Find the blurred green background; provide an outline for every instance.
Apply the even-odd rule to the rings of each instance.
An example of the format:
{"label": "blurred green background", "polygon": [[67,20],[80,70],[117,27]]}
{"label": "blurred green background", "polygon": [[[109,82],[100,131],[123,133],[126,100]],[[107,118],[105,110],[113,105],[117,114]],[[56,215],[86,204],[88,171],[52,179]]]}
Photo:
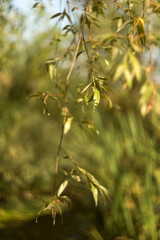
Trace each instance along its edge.
{"label": "blurred green background", "polygon": [[[71,112],[76,117],[72,124],[72,128],[65,137],[63,146],[78,164],[92,174],[109,190],[110,200],[105,205],[100,197],[99,204],[95,209],[91,192],[85,183],[74,183],[69,185],[66,190],[67,194],[71,196],[72,202],[71,210],[64,213],[64,222],[62,226],[59,215],[55,226],[53,226],[50,213],[39,217],[39,223],[34,222],[43,200],[48,200],[52,198],[53,186],[53,180],[55,169],[55,159],[59,141],[62,117],[60,107],[56,102],[51,100],[48,104],[49,115],[43,113],[43,105],[41,100],[27,97],[38,91],[44,92],[48,91],[55,92],[57,87],[62,86],[51,81],[43,63],[47,59],[63,52],[68,44],[67,39],[57,48],[57,40],[52,40],[59,34],[59,30],[52,28],[38,34],[28,41],[23,38],[23,27],[26,20],[20,12],[16,13],[7,0],[5,5],[0,5],[0,52],[1,56],[0,63],[0,113],[0,239],[19,239],[23,240],[36,239],[85,239],[106,240],[115,239],[120,240],[131,239],[150,240],[160,239],[160,152],[159,148],[160,140],[159,110],[151,112],[143,119],[140,113],[138,103],[138,89],[134,88],[132,92],[115,89],[112,98],[115,105],[111,110],[103,100],[94,113],[89,105],[84,108],[74,100],[78,96],[75,90],[78,82],[83,83],[84,75],[77,65],[78,73],[74,72],[71,79],[69,100]],[[100,134],[93,133],[92,135],[79,127],[79,119],[93,118],[93,122]],[[69,171],[73,168],[73,164],[61,154],[60,159],[60,167]],[[69,67],[64,64],[59,67],[61,74],[57,74],[63,84]]]}

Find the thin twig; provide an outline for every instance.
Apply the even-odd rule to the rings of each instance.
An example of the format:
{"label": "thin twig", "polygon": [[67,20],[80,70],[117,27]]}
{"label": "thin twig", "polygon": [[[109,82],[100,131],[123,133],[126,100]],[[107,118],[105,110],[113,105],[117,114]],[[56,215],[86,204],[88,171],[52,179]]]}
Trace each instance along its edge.
{"label": "thin twig", "polygon": [[87,13],[88,13],[91,1],[92,0],[88,0],[86,7],[82,24],[81,30],[79,36],[78,42],[76,47],[75,52],[72,63],[70,69],[66,78],[65,87],[65,98],[64,111],[64,115],[61,130],[61,134],[58,148],[56,160],[55,178],[54,179],[54,194],[55,196],[56,186],[56,179],[58,171],[59,163],[59,158],[62,145],[64,134],[64,129],[67,117],[67,112],[68,94],[68,86],[70,77],[75,63],[78,52],[80,45],[83,33],[84,26],[86,21]]}
{"label": "thin twig", "polygon": [[89,63],[92,75],[92,81],[94,85],[95,83],[95,73],[93,67],[92,60],[89,54],[86,43],[84,35],[84,32],[82,36],[83,36],[83,39],[85,51],[87,55],[88,59],[88,63]]}

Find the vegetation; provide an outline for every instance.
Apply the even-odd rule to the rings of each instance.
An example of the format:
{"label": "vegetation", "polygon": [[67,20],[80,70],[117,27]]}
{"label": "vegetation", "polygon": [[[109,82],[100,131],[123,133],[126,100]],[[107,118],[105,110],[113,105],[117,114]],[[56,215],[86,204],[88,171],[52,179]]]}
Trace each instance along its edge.
{"label": "vegetation", "polygon": [[[49,239],[53,236],[41,229],[49,226],[43,215],[51,213],[57,239],[148,239],[160,239],[159,223],[160,215],[159,180],[160,182],[159,151],[160,132],[159,123],[159,49],[159,24],[160,2],[151,0],[137,1],[128,0],[114,1],[89,0],[85,1],[67,1],[66,5],[62,4],[60,12],[53,12],[49,20],[54,22],[52,27],[34,36],[30,41],[24,40],[23,34],[25,23],[25,18],[21,13],[17,14],[10,0],[0,3],[0,16],[2,24],[0,26],[0,46],[2,56],[0,62],[0,92],[2,99],[0,103],[1,113],[0,127],[1,131],[0,140],[0,153],[1,157],[0,172],[0,234],[5,238],[17,239],[21,230],[18,226],[17,235],[13,234],[13,229],[21,223],[28,228],[26,220],[36,219],[39,224],[43,223],[39,230],[33,225],[29,236],[25,231],[21,239],[40,239],[45,237]],[[37,18],[44,19],[47,14],[47,3],[42,1],[34,1],[32,11],[37,12]],[[54,3],[50,2],[50,11]]]}

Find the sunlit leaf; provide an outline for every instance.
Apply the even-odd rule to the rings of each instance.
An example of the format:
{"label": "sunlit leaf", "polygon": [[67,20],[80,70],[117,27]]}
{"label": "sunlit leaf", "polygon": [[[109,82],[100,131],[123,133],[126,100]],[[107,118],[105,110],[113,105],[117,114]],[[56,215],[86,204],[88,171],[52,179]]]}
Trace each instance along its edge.
{"label": "sunlit leaf", "polygon": [[94,90],[93,100],[94,106],[98,106],[100,101],[100,92],[96,87]]}
{"label": "sunlit leaf", "polygon": [[71,124],[73,119],[73,117],[69,117],[69,119],[68,117],[64,127],[64,134],[67,134],[71,128]]}
{"label": "sunlit leaf", "polygon": [[81,92],[81,94],[85,92],[92,84],[92,82],[88,84]]}
{"label": "sunlit leaf", "polygon": [[132,23],[133,23],[133,18],[132,20],[128,20],[123,23],[116,31],[116,33],[117,33],[122,30],[128,25]]}
{"label": "sunlit leaf", "polygon": [[80,176],[76,175],[71,175],[71,176],[75,181],[80,182],[81,182],[81,180]]}
{"label": "sunlit leaf", "polygon": [[96,186],[90,181],[89,183],[90,185],[91,192],[92,192],[95,204],[96,207],[98,204],[98,190]]}
{"label": "sunlit leaf", "polygon": [[110,64],[108,60],[106,59],[105,58],[105,62],[108,67]]}
{"label": "sunlit leaf", "polygon": [[[100,184],[94,176],[86,171],[85,169],[81,168],[76,164],[75,165],[79,170],[80,172],[84,174],[89,182],[90,184],[91,182],[98,191],[99,191],[101,195],[104,199],[104,200],[109,199],[109,193],[108,191],[104,186],[100,185]],[[94,189],[95,193],[94,191],[95,202],[96,204],[98,200],[98,196],[95,196],[98,194],[94,188],[92,188],[92,190]]]}
{"label": "sunlit leaf", "polygon": [[53,80],[53,78],[55,73],[56,67],[55,69],[55,64],[49,64],[48,69],[51,80]]}
{"label": "sunlit leaf", "polygon": [[68,180],[64,180],[66,181],[63,181],[58,190],[57,195],[58,196],[60,196],[67,186],[68,184]]}

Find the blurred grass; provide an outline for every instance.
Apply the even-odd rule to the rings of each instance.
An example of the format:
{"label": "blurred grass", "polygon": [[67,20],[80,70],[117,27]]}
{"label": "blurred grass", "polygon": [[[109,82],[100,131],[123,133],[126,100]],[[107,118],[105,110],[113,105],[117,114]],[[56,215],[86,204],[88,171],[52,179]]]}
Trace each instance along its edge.
{"label": "blurred grass", "polygon": [[[119,236],[131,239],[159,239],[160,235],[159,225],[160,215],[160,209],[159,184],[160,180],[159,149],[159,133],[155,131],[150,115],[144,120],[138,112],[131,111],[123,113],[122,111],[108,110],[103,109],[103,113],[94,113],[94,122],[101,134],[94,138],[85,132],[83,137],[80,129],[75,122],[72,129],[68,134],[64,143],[64,147],[78,164],[94,175],[103,185],[107,187],[110,193],[111,201],[105,206],[100,198],[99,203],[99,210],[105,226],[99,232],[104,239],[113,239]],[[36,197],[37,193],[44,197],[49,196],[52,192],[52,184],[51,180],[54,169],[54,158],[48,153],[53,151],[51,141],[56,146],[53,135],[48,133],[52,128],[47,129],[53,122],[45,118],[46,124],[44,123],[40,138],[32,142],[31,146],[37,149],[35,152],[31,149],[27,150],[27,154],[24,159],[24,153],[21,149],[23,145],[23,139],[14,146],[13,151],[19,151],[19,154],[15,153],[15,158],[12,158],[13,162],[8,158],[7,160],[10,167],[3,166],[3,175],[8,174],[7,182],[1,180],[1,185],[4,189],[7,203],[3,204],[4,209],[0,208],[1,214],[1,222],[11,221],[17,219],[23,220],[34,217],[37,210],[41,203]],[[73,202],[77,195],[81,203],[87,208],[90,203],[93,205],[93,200],[90,196],[88,201],[84,195],[84,187],[76,186],[71,185]],[[62,153],[60,167],[70,170],[73,166],[68,159],[63,159]],[[33,118],[32,124],[28,126],[27,131],[29,135],[28,139],[33,135],[35,128]],[[38,126],[41,125],[40,121],[44,121],[42,116],[39,114]],[[85,210],[80,212],[81,217],[85,219]],[[34,155],[30,158],[35,160],[29,161],[29,154]],[[23,171],[23,174],[15,174],[16,168],[18,173]],[[36,158],[36,152],[39,152],[39,158]],[[6,191],[9,183],[12,187]],[[91,231],[97,231],[95,225]],[[42,140],[46,146],[41,145]],[[26,124],[24,120],[22,126]],[[27,140],[25,149],[28,144]],[[19,156],[19,162],[17,156]],[[43,160],[40,160],[42,156]]]}

